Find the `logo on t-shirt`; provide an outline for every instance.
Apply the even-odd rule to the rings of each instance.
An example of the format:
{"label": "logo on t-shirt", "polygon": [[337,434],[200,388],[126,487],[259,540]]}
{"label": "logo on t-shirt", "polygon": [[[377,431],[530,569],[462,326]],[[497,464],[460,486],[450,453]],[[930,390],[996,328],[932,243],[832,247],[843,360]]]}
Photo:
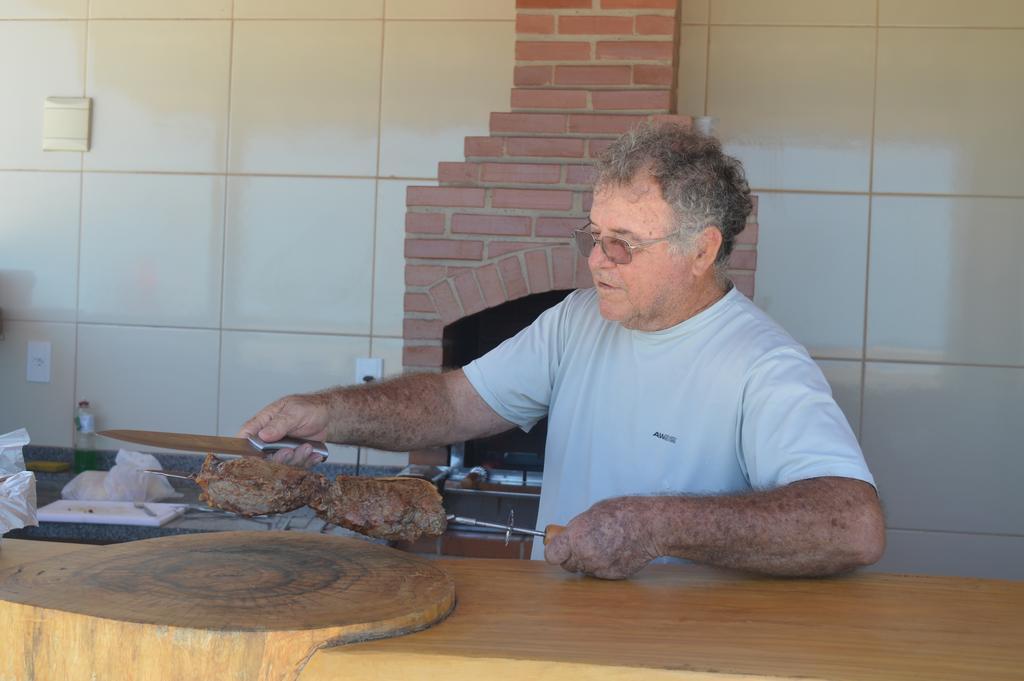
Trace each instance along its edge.
{"label": "logo on t-shirt", "polygon": [[655,437],[669,442],[675,444],[677,440],[676,436],[669,435],[659,432],[654,432],[653,435]]}

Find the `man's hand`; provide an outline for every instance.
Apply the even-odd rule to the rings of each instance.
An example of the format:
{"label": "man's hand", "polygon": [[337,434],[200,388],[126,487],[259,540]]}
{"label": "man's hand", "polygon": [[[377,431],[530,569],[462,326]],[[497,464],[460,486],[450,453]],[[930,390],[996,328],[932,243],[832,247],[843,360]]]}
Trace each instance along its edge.
{"label": "man's hand", "polygon": [[670,495],[618,497],[600,502],[572,520],[563,533],[554,537],[546,548],[546,560],[570,570],[605,578],[625,578],[657,556],[675,556],[698,563],[779,576],[825,576],[841,573],[879,561],[885,546],[885,521],[874,486],[860,480],[840,477],[822,477],[802,480],[769,490],[734,494],[698,496]]}
{"label": "man's hand", "polygon": [[642,512],[643,497],[620,497],[601,501],[573,519],[562,533],[554,537],[545,549],[545,560],[572,572],[577,572],[604,579],[624,579],[630,576],[661,555],[656,547],[650,532],[650,524],[641,521],[648,515]]}
{"label": "man's hand", "polygon": [[[327,400],[316,394],[309,395],[290,395],[276,401],[264,408],[244,424],[238,434],[239,437],[255,436],[267,442],[275,442],[286,436],[318,440],[325,440],[329,423],[329,412]],[[310,445],[304,444],[295,449],[281,449],[273,454],[272,460],[280,463],[307,468],[321,462],[320,455],[315,453]]]}

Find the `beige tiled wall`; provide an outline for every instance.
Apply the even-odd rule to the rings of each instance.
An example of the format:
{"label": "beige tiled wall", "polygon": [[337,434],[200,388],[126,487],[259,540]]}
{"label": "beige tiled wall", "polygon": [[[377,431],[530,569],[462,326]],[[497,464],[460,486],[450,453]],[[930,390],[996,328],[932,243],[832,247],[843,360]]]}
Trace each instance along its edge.
{"label": "beige tiled wall", "polygon": [[[131,427],[231,434],[260,406],[283,394],[352,382],[356,357],[383,357],[387,374],[401,372],[405,186],[434,182],[437,162],[463,158],[463,137],[486,134],[490,111],[507,110],[513,68],[514,2],[508,0],[7,0],[0,2],[0,223],[0,301],[5,323],[0,348],[0,432],[25,426],[36,444],[70,445],[73,405],[80,397],[93,401],[101,427]],[[47,96],[93,97],[92,149],[86,153],[41,152],[43,98]],[[34,339],[53,343],[53,379],[48,385],[25,382],[26,344]],[[363,462],[403,465],[406,455],[367,451]],[[334,458],[352,461],[356,450],[337,447]]]}
{"label": "beige tiled wall", "polygon": [[877,569],[1024,578],[1024,503],[1018,489],[1024,473],[1024,185],[1024,3],[1015,0],[682,0],[679,113],[712,116],[727,147],[743,160],[761,203],[757,303],[789,329],[818,359],[864,447],[888,511],[889,549]]}

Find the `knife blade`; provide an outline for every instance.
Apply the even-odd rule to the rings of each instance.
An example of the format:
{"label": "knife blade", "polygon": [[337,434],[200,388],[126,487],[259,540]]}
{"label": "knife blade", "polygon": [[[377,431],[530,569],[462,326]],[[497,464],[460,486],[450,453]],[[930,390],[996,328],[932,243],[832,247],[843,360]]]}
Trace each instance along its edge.
{"label": "knife blade", "polygon": [[325,442],[292,438],[287,438],[274,442],[266,442],[255,436],[243,438],[201,435],[153,431],[133,430],[105,430],[97,434],[132,443],[178,450],[201,452],[209,452],[247,456],[264,456],[285,448],[293,449],[305,443],[311,444],[314,452],[320,455],[322,461],[327,458],[328,452]]}

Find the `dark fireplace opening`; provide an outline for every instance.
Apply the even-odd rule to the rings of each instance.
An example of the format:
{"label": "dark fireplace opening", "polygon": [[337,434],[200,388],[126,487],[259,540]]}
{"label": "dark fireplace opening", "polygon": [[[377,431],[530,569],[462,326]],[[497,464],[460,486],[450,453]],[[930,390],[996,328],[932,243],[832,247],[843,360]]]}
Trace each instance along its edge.
{"label": "dark fireplace opening", "polygon": [[[543,312],[558,303],[569,294],[570,290],[559,290],[526,296],[480,312],[456,321],[445,328],[442,341],[444,366],[461,367],[482,356],[529,325]],[[538,422],[528,434],[517,428],[491,437],[472,440],[452,448],[452,466],[458,468],[482,467],[490,471],[513,471],[525,473],[542,471],[547,430],[547,418]]]}

